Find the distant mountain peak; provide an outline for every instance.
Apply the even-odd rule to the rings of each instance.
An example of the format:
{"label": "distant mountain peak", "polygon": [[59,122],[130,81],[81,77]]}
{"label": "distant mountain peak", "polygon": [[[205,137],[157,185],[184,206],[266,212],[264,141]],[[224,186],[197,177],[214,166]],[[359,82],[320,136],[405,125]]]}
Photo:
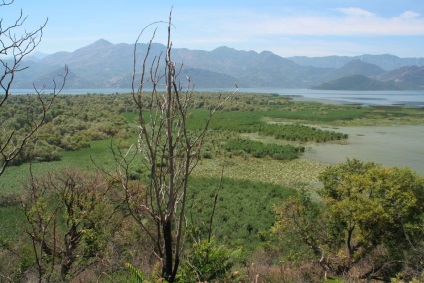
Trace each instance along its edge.
{"label": "distant mountain peak", "polygon": [[227,54],[231,54],[239,52],[235,49],[230,47],[225,46],[221,46],[219,47],[218,47],[211,51],[212,52],[216,54],[223,54],[221,55]]}
{"label": "distant mountain peak", "polygon": [[228,50],[235,51],[235,49],[227,46],[221,46],[216,48],[212,51],[222,51],[222,50],[226,51]]}
{"label": "distant mountain peak", "polygon": [[266,50],[262,51],[258,54],[263,55],[276,55],[270,51]]}
{"label": "distant mountain peak", "polygon": [[104,39],[100,39],[98,40],[91,44],[91,45],[102,46],[110,46],[114,44]]}
{"label": "distant mountain peak", "polygon": [[76,51],[81,50],[94,49],[98,49],[112,47],[114,46],[114,44],[104,39],[99,39],[93,43],[79,49]]}
{"label": "distant mountain peak", "polygon": [[98,53],[99,51],[99,50],[112,48],[112,47],[116,46],[114,44],[104,39],[99,39],[93,43],[81,48],[78,49],[74,52],[79,53],[89,51],[94,53]]}
{"label": "distant mountain peak", "polygon": [[360,74],[368,76],[373,76],[378,75],[385,72],[384,71],[384,70],[378,66],[374,64],[368,63],[358,58],[355,58],[349,62],[339,69],[338,72],[345,75],[355,75]]}

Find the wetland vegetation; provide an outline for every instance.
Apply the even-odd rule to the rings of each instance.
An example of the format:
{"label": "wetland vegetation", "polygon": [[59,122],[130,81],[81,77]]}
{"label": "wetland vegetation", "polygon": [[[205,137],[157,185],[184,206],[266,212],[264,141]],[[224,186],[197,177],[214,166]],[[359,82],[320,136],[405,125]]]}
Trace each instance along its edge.
{"label": "wetland vegetation", "polygon": [[[328,156],[337,145],[349,149],[355,134],[345,130],[351,127],[392,126],[417,126],[416,131],[423,130],[424,114],[423,108],[405,107],[373,107],[357,105],[327,104],[309,101],[294,101],[286,97],[273,94],[238,93],[221,105],[218,93],[195,92],[189,106],[186,129],[193,135],[201,131],[211,109],[219,108],[210,123],[200,154],[198,163],[190,177],[187,197],[185,253],[178,282],[194,282],[200,278],[209,282],[252,282],[257,278],[262,282],[319,282],[327,275],[334,280],[378,280],[400,282],[422,278],[424,210],[423,206],[424,182],[422,177],[407,169],[390,169],[377,164],[351,159],[340,165],[328,167],[329,162],[322,156],[316,161],[304,158],[312,148],[323,146],[329,149]],[[138,133],[137,112],[132,96],[128,94],[88,94],[84,95],[58,95],[36,137],[5,171],[0,179],[0,275],[7,281],[24,281],[33,279],[38,268],[53,281],[81,280],[87,282],[113,282],[129,280],[131,274],[125,266],[128,262],[152,281],[159,278],[158,264],[152,244],[128,215],[130,210],[123,203],[126,194],[116,186],[117,162],[112,150],[127,149],[136,142]],[[15,140],[28,126],[28,112],[37,113],[42,106],[25,95],[10,96],[1,109],[2,127],[15,132]],[[36,217],[41,217],[41,205],[44,217],[60,211],[54,221],[56,243],[45,249],[42,258],[52,270],[41,270],[39,258],[32,251],[32,242],[40,232]],[[145,174],[141,169],[142,159],[127,167],[132,188],[143,191]],[[81,244],[72,251],[65,247],[72,239]],[[55,249],[60,250],[61,263],[52,256]],[[152,231],[152,224],[142,219],[142,224]],[[345,192],[353,188],[356,196]],[[79,204],[75,209],[69,199]],[[377,269],[368,270],[371,264]]]}

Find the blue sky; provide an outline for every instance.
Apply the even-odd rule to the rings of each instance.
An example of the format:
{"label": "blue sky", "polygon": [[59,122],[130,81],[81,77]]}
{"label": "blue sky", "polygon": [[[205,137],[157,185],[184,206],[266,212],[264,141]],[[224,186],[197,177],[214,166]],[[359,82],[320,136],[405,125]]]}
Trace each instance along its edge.
{"label": "blue sky", "polygon": [[[391,54],[403,57],[424,57],[424,0],[235,0],[195,1],[173,0],[123,0],[119,1],[99,0],[15,0],[12,6],[0,7],[0,13],[4,19],[4,24],[17,17],[21,8],[27,16],[26,27],[29,31],[42,23],[48,18],[43,40],[37,50],[46,53],[53,53],[59,51],[73,51],[102,38],[114,43],[133,43],[143,27],[154,21],[167,20],[170,9],[173,5],[173,22],[175,27],[172,35],[174,47],[207,50],[211,50],[224,45],[240,50],[253,50],[258,52],[268,50],[284,57],[300,55],[311,56],[345,55],[350,56],[365,54]],[[166,25],[159,25],[159,33],[155,41],[165,42]],[[146,41],[150,38],[146,35],[141,41]]]}

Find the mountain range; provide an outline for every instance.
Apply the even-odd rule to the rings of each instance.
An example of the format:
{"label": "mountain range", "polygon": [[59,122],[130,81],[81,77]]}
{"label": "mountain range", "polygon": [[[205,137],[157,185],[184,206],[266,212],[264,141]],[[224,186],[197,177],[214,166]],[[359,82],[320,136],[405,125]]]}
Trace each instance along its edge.
{"label": "mountain range", "polygon": [[[373,90],[386,89],[424,89],[424,58],[401,58],[391,55],[365,55],[352,57],[344,56],[312,57],[292,57],[284,58],[269,51],[258,52],[237,50],[227,47],[220,47],[211,51],[193,50],[182,48],[172,48],[172,60],[183,67],[180,76],[180,81],[185,81],[186,77],[190,77],[196,88],[232,88],[236,84],[242,88],[253,87],[340,89],[350,89],[361,84],[361,89]],[[48,55],[37,53],[28,57],[22,64],[29,68],[19,74],[14,81],[13,88],[32,88],[33,85],[51,87],[53,78],[62,72],[64,65],[68,65],[69,73],[66,84],[66,89],[115,88],[130,88],[133,70],[134,45],[125,43],[113,44],[101,38],[100,40],[72,52],[59,52]],[[150,50],[152,57],[163,55],[166,50],[164,45],[157,43],[153,43]],[[140,43],[137,46],[137,58],[141,61],[149,45]],[[147,66],[151,64],[153,59],[149,59]]]}

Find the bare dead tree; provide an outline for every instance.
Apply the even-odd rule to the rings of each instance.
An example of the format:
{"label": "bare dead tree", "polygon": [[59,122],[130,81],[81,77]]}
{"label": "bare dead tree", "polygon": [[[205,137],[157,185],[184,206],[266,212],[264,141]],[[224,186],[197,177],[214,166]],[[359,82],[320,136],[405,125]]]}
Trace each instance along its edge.
{"label": "bare dead tree", "polygon": [[[125,190],[128,209],[134,219],[151,239],[154,244],[154,251],[162,265],[162,277],[169,282],[174,282],[179,265],[185,236],[184,229],[186,200],[188,180],[199,159],[199,155],[212,117],[216,111],[231,95],[221,98],[219,105],[210,111],[202,129],[195,131],[189,131],[187,124],[189,113],[189,103],[195,93],[189,77],[187,80],[187,86],[183,88],[178,81],[178,74],[183,66],[177,68],[177,64],[171,60],[172,40],[171,42],[172,10],[167,25],[167,38],[166,53],[152,58],[150,53],[156,30],[151,38],[145,55],[140,64],[137,59],[137,45],[146,28],[142,30],[134,45],[134,64],[132,84],[132,93],[138,113],[138,124],[139,130],[137,142],[127,151],[117,149],[113,152],[119,164],[118,171],[122,185]],[[130,180],[129,172],[134,160],[141,160],[143,165],[143,172],[146,177],[142,179],[139,191],[134,189],[134,185]],[[159,86],[165,83],[165,91],[159,92]],[[145,91],[147,82],[152,90]]]}
{"label": "bare dead tree", "polygon": [[[0,111],[5,111],[5,104],[12,94],[12,85],[17,75],[28,68],[23,62],[24,58],[28,56],[40,43],[42,39],[44,29],[47,24],[48,19],[37,29],[33,31],[23,31],[25,22],[27,18],[21,11],[17,19],[10,24],[5,26],[3,18],[0,21]],[[10,129],[5,126],[5,122],[0,120],[0,177],[7,166],[23,149],[34,136],[45,120],[46,114],[50,108],[54,100],[64,87],[68,71],[67,65],[65,66],[64,73],[60,75],[60,79],[57,83],[53,78],[53,93],[49,95],[44,95],[45,87],[37,88],[34,84],[34,89],[36,93],[35,99],[28,99],[30,103],[37,102],[41,107],[41,113],[32,112],[32,106],[28,111],[28,122],[31,126],[26,131],[18,134],[16,130]],[[6,1],[4,0],[0,2],[0,8],[9,5],[13,4],[14,0]]]}

